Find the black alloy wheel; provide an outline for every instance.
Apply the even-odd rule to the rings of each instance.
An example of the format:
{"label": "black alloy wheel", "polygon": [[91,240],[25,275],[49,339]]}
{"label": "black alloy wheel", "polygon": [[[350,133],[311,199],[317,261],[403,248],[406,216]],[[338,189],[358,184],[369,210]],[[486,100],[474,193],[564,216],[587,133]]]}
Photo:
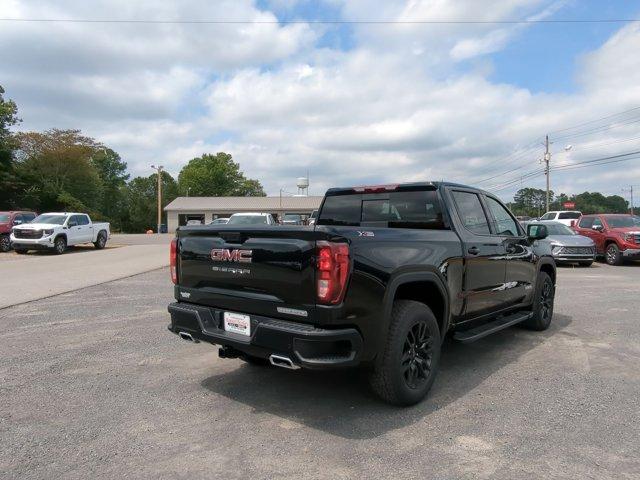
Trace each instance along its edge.
{"label": "black alloy wheel", "polygon": [[404,378],[408,387],[414,389],[418,389],[428,380],[431,373],[433,339],[430,334],[426,321],[418,321],[409,330],[406,337],[401,360]]}

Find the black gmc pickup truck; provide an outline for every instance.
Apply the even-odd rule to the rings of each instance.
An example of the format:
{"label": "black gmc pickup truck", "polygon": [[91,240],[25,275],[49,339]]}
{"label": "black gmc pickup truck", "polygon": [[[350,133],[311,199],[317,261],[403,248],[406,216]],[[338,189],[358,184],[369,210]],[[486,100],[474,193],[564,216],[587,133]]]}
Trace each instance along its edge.
{"label": "black gmc pickup truck", "polygon": [[442,341],[448,333],[461,342],[469,342],[518,323],[537,331],[549,327],[553,312],[556,272],[552,256],[535,242],[547,236],[545,225],[530,225],[526,233],[505,206],[492,194],[462,185],[438,182],[330,189],[325,195],[315,226],[181,226],[171,245],[170,268],[177,302],[170,304],[170,331],[191,342],[204,341],[221,346],[220,356],[288,368],[330,368],[359,365],[368,371],[373,389],[385,401],[398,405],[411,405],[423,399],[432,385],[438,368]]}

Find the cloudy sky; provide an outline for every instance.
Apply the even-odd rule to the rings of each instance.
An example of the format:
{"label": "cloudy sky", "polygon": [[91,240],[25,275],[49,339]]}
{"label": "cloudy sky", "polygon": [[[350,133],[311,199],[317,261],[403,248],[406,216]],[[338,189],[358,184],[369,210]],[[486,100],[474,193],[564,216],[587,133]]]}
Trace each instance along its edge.
{"label": "cloudy sky", "polygon": [[[21,129],[76,128],[117,150],[128,163],[131,175],[149,175],[151,163],[161,163],[174,175],[189,159],[206,152],[229,151],[247,175],[260,180],[269,194],[295,190],[295,177],[310,173],[312,194],[322,194],[328,186],[445,179],[492,188],[507,200],[521,186],[544,187],[544,176],[538,172],[544,134],[549,133],[552,141],[552,165],[561,166],[640,150],[640,107],[640,77],[640,23],[489,23],[510,20],[617,19],[640,18],[640,4],[628,1],[528,0],[370,0],[166,0],[161,2],[144,0],[1,0],[0,18],[183,21],[234,21],[239,23],[166,23],[0,22],[0,83],[20,107]],[[552,173],[552,189],[574,194],[588,189],[620,194],[623,187],[640,183],[640,158],[598,167],[561,169]],[[406,23],[418,20],[479,21],[488,23]]]}

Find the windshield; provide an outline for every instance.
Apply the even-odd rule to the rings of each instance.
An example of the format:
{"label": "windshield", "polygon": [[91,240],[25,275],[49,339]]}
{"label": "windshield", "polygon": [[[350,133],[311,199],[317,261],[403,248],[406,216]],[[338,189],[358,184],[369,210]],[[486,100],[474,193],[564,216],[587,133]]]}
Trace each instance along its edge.
{"label": "windshield", "polygon": [[266,224],[267,222],[266,216],[260,215],[261,216],[255,215],[233,215],[226,224],[245,225]]}
{"label": "windshield", "polygon": [[0,214],[0,223],[5,223],[9,222],[10,218],[10,215],[8,214]]}
{"label": "windshield", "polygon": [[36,217],[31,223],[57,224],[60,225],[64,224],[65,220],[67,219],[67,215],[58,215],[44,214]]}
{"label": "windshield", "polygon": [[604,216],[605,219],[610,228],[616,228],[635,227],[640,226],[640,217],[636,216]]}
{"label": "windshield", "polygon": [[548,223],[544,225],[546,225],[547,229],[549,235],[577,235],[572,229],[567,226],[563,224],[557,223]]}

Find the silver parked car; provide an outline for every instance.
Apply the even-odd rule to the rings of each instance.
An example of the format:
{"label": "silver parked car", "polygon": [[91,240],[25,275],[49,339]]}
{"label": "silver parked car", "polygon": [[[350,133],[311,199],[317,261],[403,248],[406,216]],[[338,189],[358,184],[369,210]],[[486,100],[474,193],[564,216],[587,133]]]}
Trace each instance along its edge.
{"label": "silver parked car", "polygon": [[592,239],[578,234],[569,227],[560,222],[550,221],[539,221],[537,222],[527,222],[529,225],[534,224],[542,224],[547,227],[548,237],[542,240],[536,240],[539,242],[548,244],[552,255],[557,263],[577,263],[582,266],[590,267],[596,257],[595,245]]}

